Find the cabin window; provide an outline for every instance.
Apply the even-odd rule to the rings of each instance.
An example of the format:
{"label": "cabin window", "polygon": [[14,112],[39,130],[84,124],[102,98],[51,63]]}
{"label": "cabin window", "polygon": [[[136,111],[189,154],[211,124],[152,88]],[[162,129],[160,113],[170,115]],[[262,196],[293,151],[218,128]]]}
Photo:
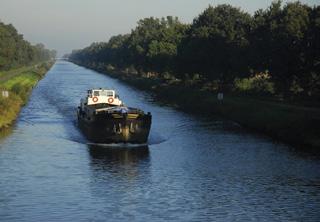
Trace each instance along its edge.
{"label": "cabin window", "polygon": [[107,91],[101,91],[100,94],[102,96],[107,96]]}
{"label": "cabin window", "polygon": [[113,91],[107,91],[107,96],[109,97],[113,97]]}
{"label": "cabin window", "polygon": [[94,96],[99,96],[99,91],[94,91]]}

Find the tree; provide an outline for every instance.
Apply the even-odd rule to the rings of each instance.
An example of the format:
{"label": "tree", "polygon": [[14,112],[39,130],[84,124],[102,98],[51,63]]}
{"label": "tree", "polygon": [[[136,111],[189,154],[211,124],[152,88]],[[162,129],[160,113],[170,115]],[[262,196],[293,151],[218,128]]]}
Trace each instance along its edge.
{"label": "tree", "polygon": [[303,66],[304,70],[303,75],[300,79],[300,84],[305,90],[305,95],[316,97],[314,98],[320,99],[320,6],[312,8],[309,14],[309,18],[310,24],[306,35],[304,40],[305,58],[305,63]]}
{"label": "tree", "polygon": [[185,32],[187,26],[183,24],[176,18],[169,16],[166,18],[158,19],[153,17],[140,20],[138,23],[138,25],[131,33],[128,40],[128,49],[131,61],[137,68],[142,70],[147,68],[147,71],[155,71],[160,72],[169,71],[173,69],[173,62],[177,54],[177,46],[180,42]]}
{"label": "tree", "polygon": [[291,94],[290,89],[294,81],[299,82],[302,76],[305,57],[305,49],[303,44],[309,25],[309,7],[298,2],[288,3],[282,10],[281,5],[281,1],[276,1],[265,11],[260,10],[256,12],[254,17],[255,21],[255,26],[251,36],[252,38],[252,50],[256,56],[254,65],[256,69],[270,70],[272,78],[276,85],[277,91],[287,97]]}
{"label": "tree", "polygon": [[250,15],[241,11],[240,9],[227,5],[220,5],[215,7],[210,6],[194,20],[185,38],[180,46],[178,51],[181,70],[179,71],[182,73],[200,73],[208,79],[211,80],[218,80],[223,83],[229,83],[233,81],[234,77],[246,73],[248,65],[246,59],[246,52],[249,44],[248,35],[251,27],[252,19]]}
{"label": "tree", "polygon": [[0,70],[5,70],[18,67],[25,65],[29,65],[33,63],[47,60],[55,56],[55,51],[52,51],[45,49],[44,45],[40,44],[33,46],[28,42],[24,40],[23,35],[19,34],[12,24],[8,24],[10,25],[6,25],[0,21]]}

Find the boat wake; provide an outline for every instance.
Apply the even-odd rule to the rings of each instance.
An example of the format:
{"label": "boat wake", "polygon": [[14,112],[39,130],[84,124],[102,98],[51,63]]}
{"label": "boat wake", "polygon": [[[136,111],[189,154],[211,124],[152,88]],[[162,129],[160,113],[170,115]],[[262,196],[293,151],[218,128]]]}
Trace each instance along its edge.
{"label": "boat wake", "polygon": [[87,143],[87,145],[92,146],[96,146],[110,148],[144,148],[148,146],[148,143],[139,144],[125,143],[112,143],[108,144],[100,143]]}
{"label": "boat wake", "polygon": [[147,143],[142,143],[136,144],[138,143],[95,143],[87,142],[86,144],[90,146],[94,146],[110,148],[143,148],[154,145],[160,144],[168,140],[159,136],[155,137],[154,135],[151,135]]}

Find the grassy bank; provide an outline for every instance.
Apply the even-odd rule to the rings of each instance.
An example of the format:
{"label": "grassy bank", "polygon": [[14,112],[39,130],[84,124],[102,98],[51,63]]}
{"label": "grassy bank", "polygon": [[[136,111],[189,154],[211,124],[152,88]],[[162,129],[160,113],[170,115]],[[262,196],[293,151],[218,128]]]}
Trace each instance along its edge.
{"label": "grassy bank", "polygon": [[0,94],[0,129],[4,128],[12,124],[17,117],[19,113],[20,109],[27,101],[32,89],[37,83],[45,74],[49,70],[53,63],[51,62],[47,62],[45,63],[39,64],[28,67],[24,67],[7,71],[0,71],[0,91],[6,90],[9,91],[9,96],[7,99]]}
{"label": "grassy bank", "polygon": [[[320,108],[315,108],[295,105],[274,101],[264,98],[256,98],[229,94],[225,95],[223,102],[217,100],[216,93],[202,90],[194,84],[189,85],[185,83],[161,79],[141,77],[140,75],[135,75],[117,71],[107,72],[110,75],[140,89],[150,91],[160,100],[171,104],[183,110],[204,115],[219,115],[236,122],[249,129],[263,133],[292,145],[301,150],[305,150],[319,152],[320,148]],[[104,70],[95,69],[101,72]]]}

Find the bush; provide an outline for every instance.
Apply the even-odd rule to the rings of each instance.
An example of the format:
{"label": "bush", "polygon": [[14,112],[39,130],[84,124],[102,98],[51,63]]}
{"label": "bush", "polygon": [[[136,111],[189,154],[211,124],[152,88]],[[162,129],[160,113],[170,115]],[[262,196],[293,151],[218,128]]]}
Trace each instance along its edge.
{"label": "bush", "polygon": [[234,82],[235,91],[242,93],[251,94],[269,95],[273,95],[275,91],[274,90],[274,84],[271,80],[270,74],[266,73],[259,73],[253,76],[254,77],[239,79],[241,78],[236,78]]}

